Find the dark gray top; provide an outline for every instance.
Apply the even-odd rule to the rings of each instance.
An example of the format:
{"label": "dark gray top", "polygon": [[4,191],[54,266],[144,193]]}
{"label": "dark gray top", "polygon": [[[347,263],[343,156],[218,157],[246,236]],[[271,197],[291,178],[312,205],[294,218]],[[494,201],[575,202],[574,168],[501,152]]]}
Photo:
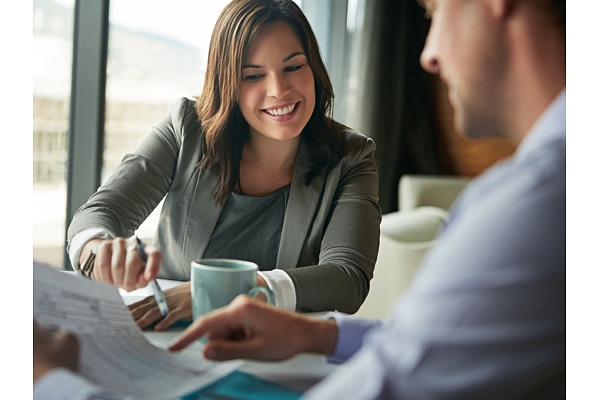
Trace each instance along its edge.
{"label": "dark gray top", "polygon": [[277,258],[287,203],[289,197],[290,185],[287,185],[270,194],[260,197],[249,196],[231,192],[227,199],[203,256],[203,258],[231,258],[254,262],[258,265],[261,271],[276,269]]}

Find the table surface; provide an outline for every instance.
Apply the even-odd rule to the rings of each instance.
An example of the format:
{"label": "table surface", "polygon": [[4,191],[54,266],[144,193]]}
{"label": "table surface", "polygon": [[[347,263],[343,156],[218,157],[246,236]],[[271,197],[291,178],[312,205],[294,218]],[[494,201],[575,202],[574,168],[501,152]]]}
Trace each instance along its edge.
{"label": "table surface", "polygon": [[[262,362],[245,360],[239,370],[269,381],[303,392],[317,383],[330,373],[335,368],[334,364],[328,364],[323,356],[302,354],[282,362]],[[172,328],[162,332],[158,332],[145,329],[144,334],[149,341],[159,347],[166,347],[184,329],[180,328]],[[126,304],[131,304],[153,294],[150,287],[129,292],[119,289]],[[164,290],[178,285],[183,282],[168,280],[158,279],[159,286]],[[200,353],[202,346],[199,342],[195,342],[191,348],[197,347]],[[315,314],[316,318],[323,314]]]}

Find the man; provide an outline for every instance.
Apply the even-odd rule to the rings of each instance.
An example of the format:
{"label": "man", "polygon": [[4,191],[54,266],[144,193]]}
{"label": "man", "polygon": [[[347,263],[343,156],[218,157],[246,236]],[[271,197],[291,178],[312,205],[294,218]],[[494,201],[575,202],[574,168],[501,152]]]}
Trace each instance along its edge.
{"label": "man", "polygon": [[565,398],[566,265],[565,91],[566,83],[565,0],[422,0],[433,21],[421,59],[422,67],[445,80],[455,112],[455,127],[469,137],[505,137],[519,145],[514,156],[476,179],[458,200],[436,247],[428,253],[414,281],[387,321],[371,321],[333,313],[323,320],[287,312],[241,296],[227,307],[193,323],[169,348],[178,351],[203,335],[209,339],[204,351],[208,359],[250,358],[264,360],[282,360],[301,352],[323,354],[344,364],[307,394],[308,398],[326,399],[331,398]]}

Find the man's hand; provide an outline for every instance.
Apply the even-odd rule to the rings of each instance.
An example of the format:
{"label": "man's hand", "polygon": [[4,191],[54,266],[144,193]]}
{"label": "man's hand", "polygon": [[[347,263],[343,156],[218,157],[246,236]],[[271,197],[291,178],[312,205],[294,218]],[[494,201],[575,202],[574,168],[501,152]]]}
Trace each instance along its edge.
{"label": "man's hand", "polygon": [[301,353],[329,355],[333,352],[337,339],[337,326],[334,320],[322,320],[279,309],[275,307],[250,298],[245,295],[240,295],[229,305],[198,319],[170,344],[169,351],[177,351],[183,349],[195,340],[204,336],[209,340],[204,349],[204,355],[207,359],[221,361],[241,358],[268,361],[278,361],[287,359]]}
{"label": "man's hand", "polygon": [[165,298],[169,309],[169,313],[163,318],[159,310],[155,298],[151,296],[133,304],[129,305],[129,309],[138,326],[143,329],[162,318],[162,319],[155,327],[155,331],[161,331],[166,329],[177,321],[184,319],[192,319],[191,287],[189,282],[164,291]]}
{"label": "man's hand", "polygon": [[44,328],[37,324],[35,320],[33,322],[33,381],[35,382],[46,373],[55,368],[66,368],[76,372],[79,364],[79,345],[75,336],[68,332],[60,330],[55,330]]}

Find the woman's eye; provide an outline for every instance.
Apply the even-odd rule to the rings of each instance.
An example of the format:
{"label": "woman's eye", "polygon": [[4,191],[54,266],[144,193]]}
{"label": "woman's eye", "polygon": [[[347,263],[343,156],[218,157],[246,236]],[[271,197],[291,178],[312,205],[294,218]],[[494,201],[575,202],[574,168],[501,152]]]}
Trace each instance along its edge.
{"label": "woman's eye", "polygon": [[249,75],[243,78],[244,80],[251,81],[255,81],[257,80],[262,76],[258,74],[252,74],[254,75]]}
{"label": "woman's eye", "polygon": [[295,66],[290,66],[285,68],[284,70],[287,72],[294,72],[299,70],[304,66],[302,65],[293,65]]}

